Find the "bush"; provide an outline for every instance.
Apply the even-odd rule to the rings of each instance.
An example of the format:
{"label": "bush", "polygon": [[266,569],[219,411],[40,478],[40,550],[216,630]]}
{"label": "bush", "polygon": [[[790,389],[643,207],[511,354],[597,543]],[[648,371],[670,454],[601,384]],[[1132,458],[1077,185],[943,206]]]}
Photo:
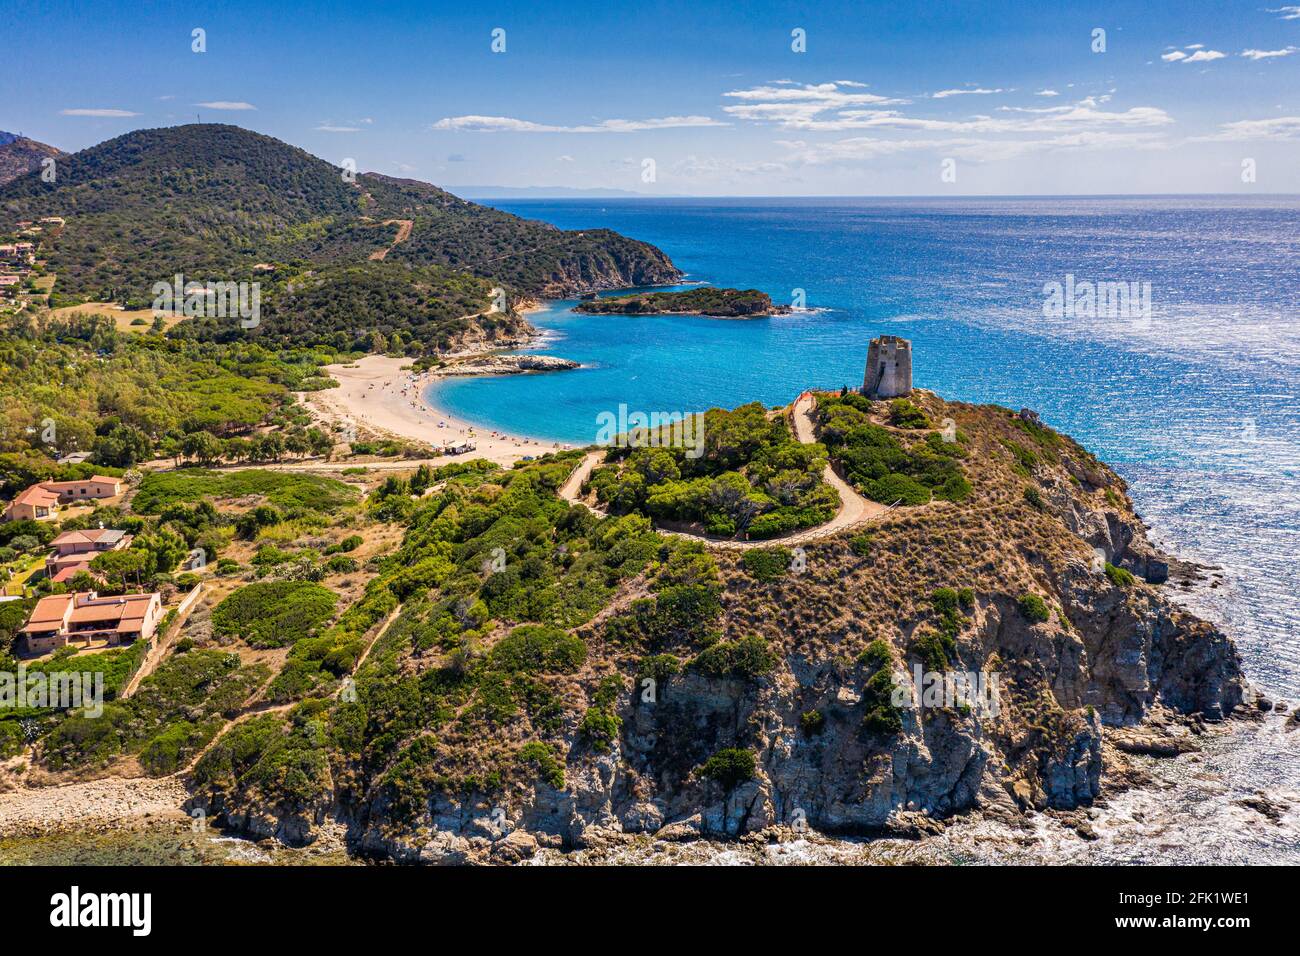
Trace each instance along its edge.
{"label": "bush", "polygon": [[789,569],[792,559],[792,554],[787,548],[774,548],[751,549],[744,552],[742,562],[746,572],[759,581],[768,582],[784,576]]}
{"label": "bush", "polygon": [[863,727],[868,733],[890,736],[898,734],[902,729],[902,710],[893,703],[896,688],[891,667],[885,667],[880,669],[867,680],[863,694],[865,709]]}
{"label": "bush", "polygon": [[354,550],[363,543],[363,538],[358,535],[351,535],[334,545],[330,546],[325,549],[324,554],[329,555],[346,553]]}
{"label": "bush", "polygon": [[866,557],[870,555],[873,541],[873,535],[869,532],[856,535],[849,540],[849,545],[852,552],[859,557]]}
{"label": "bush", "polygon": [[493,669],[508,672],[541,673],[572,673],[578,670],[586,660],[587,648],[582,639],[554,626],[542,625],[525,625],[516,628],[493,648],[489,656],[489,664]]}
{"label": "bush", "polygon": [[876,639],[869,644],[859,656],[858,662],[873,672],[886,668],[892,667],[893,657],[889,644],[881,639]]}
{"label": "bush", "polygon": [[618,696],[622,689],[622,679],[616,675],[611,675],[604,678],[598,686],[594,695],[592,704],[585,713],[579,725],[579,733],[583,740],[596,751],[603,753],[610,752],[621,728],[621,719],[614,711]]}
{"label": "bush", "polygon": [[681,672],[681,660],[672,654],[657,654],[643,658],[638,669],[638,678],[652,678],[658,685]]}
{"label": "bush", "polygon": [[706,761],[699,770],[699,776],[704,779],[713,781],[722,786],[724,790],[730,791],[740,784],[752,779],[756,776],[757,764],[756,757],[752,751],[740,748],[727,748],[717,752]]}
{"label": "bush", "polygon": [[1041,511],[1045,509],[1045,503],[1039,490],[1035,487],[1031,486],[1027,486],[1024,490],[1024,500],[1036,509]]}
{"label": "bush", "polygon": [[923,410],[907,399],[899,398],[890,402],[889,409],[889,422],[896,427],[911,429],[925,429],[931,427],[928,419]]}
{"label": "bush", "polygon": [[805,735],[810,737],[818,735],[823,731],[825,723],[824,715],[819,710],[813,710],[801,714],[801,727]]}
{"label": "bush", "polygon": [[723,678],[755,679],[773,671],[778,659],[768,648],[766,641],[761,636],[751,635],[732,642],[719,642],[701,652],[692,663],[692,668],[709,677]]}
{"label": "bush", "polygon": [[1038,623],[1047,622],[1050,618],[1050,611],[1042,598],[1034,594],[1025,594],[1018,600],[1018,607],[1022,615],[1031,622]]}
{"label": "bush", "polygon": [[516,757],[520,763],[534,767],[542,779],[554,789],[563,789],[565,780],[564,761],[553,746],[537,741],[526,743],[518,752]]}
{"label": "bush", "polygon": [[212,615],[213,629],[219,634],[239,636],[255,647],[276,647],[288,645],[315,634],[317,628],[333,616],[338,598],[333,591],[314,583],[299,581],[251,583],[233,592],[214,608]]}
{"label": "bush", "polygon": [[1134,585],[1135,581],[1134,575],[1126,569],[1118,567],[1108,562],[1104,565],[1104,572],[1111,583],[1118,587],[1130,587]]}

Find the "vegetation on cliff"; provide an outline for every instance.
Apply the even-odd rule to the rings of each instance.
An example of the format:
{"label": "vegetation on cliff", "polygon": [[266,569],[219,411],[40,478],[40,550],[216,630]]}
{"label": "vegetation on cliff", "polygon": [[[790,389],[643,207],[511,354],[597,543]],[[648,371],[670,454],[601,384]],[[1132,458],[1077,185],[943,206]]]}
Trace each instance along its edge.
{"label": "vegetation on cliff", "polygon": [[716,317],[738,318],[768,316],[790,312],[790,307],[773,303],[769,295],[754,289],[742,290],[726,288],[703,287],[689,290],[640,293],[596,298],[582,301],[575,307],[575,311],[597,314],[651,315],[680,314],[699,314]]}

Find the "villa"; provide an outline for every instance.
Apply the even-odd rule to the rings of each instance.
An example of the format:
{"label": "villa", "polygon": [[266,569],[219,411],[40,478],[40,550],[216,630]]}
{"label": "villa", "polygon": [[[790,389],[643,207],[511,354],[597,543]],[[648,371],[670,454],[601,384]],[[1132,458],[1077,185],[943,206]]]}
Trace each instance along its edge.
{"label": "villa", "polygon": [[159,593],[137,594],[103,597],[93,591],[46,596],[38,602],[20,633],[30,654],[43,654],[71,643],[101,641],[108,645],[128,645],[139,639],[151,640],[163,615],[161,599]]}
{"label": "villa", "polygon": [[71,531],[60,534],[50,543],[55,552],[46,560],[46,572],[53,582],[65,582],[78,572],[90,570],[90,563],[96,555],[108,551],[127,549],[133,537],[125,531],[101,528],[81,531]]}
{"label": "villa", "polygon": [[68,481],[45,481],[29,487],[22,492],[4,509],[3,521],[29,520],[45,520],[57,517],[58,506],[75,501],[108,498],[114,497],[122,493],[121,479],[97,475],[87,479]]}

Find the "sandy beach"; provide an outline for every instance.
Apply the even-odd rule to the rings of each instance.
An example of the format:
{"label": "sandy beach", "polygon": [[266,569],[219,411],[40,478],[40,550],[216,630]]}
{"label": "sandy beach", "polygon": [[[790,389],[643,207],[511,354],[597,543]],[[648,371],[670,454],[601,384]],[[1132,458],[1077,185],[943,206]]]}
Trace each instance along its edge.
{"label": "sandy beach", "polygon": [[433,373],[414,374],[409,368],[410,360],[370,354],[354,363],[326,366],[322,372],[339,382],[341,387],[303,394],[300,398],[304,405],[326,419],[354,429],[363,439],[367,433],[425,443],[437,447],[471,441],[476,447],[474,451],[439,457],[440,463],[483,458],[508,466],[526,456],[538,456],[569,446],[477,427],[430,405],[423,397],[424,388],[437,376]]}

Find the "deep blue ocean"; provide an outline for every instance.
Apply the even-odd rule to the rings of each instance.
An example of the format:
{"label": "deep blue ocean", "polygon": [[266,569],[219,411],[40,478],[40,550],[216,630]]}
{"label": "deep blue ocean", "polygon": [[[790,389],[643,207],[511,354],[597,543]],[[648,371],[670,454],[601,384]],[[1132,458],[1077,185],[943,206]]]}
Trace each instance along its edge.
{"label": "deep blue ocean", "polygon": [[[783,405],[805,388],[861,384],[867,341],[884,332],[912,340],[915,383],[952,399],[1032,408],[1113,465],[1125,479],[1155,541],[1180,555],[1223,568],[1225,583],[1186,598],[1237,640],[1249,678],[1274,696],[1300,698],[1300,594],[1295,575],[1300,530],[1300,197],[1155,197],[1151,198],[661,200],[514,200],[493,205],[567,229],[606,227],[660,246],[692,281],[763,290],[783,304],[803,289],[808,312],[741,322],[691,317],[579,316],[561,301],[530,317],[549,337],[535,350],[583,362],[582,370],[555,374],[456,380],[436,385],[436,401],[468,421],[578,445],[592,442],[603,410],[686,411],[753,401]],[[1044,316],[1044,285],[1084,280],[1151,283],[1151,314],[1130,317]],[[1300,784],[1300,731],[1263,748],[1244,770],[1256,786]]]}

